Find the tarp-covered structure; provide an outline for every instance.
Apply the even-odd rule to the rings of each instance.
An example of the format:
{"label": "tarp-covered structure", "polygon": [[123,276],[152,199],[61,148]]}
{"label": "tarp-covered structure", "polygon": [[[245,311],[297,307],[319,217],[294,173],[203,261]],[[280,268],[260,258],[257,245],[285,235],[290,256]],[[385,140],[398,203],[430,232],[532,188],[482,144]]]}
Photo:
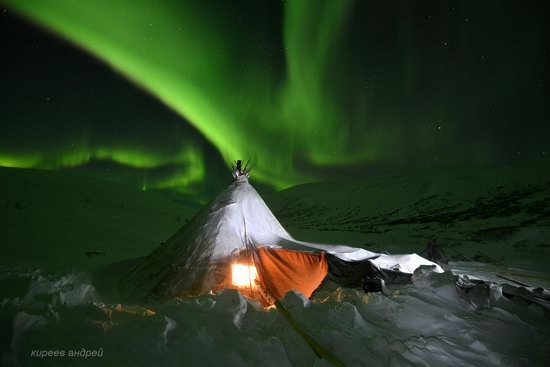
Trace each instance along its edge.
{"label": "tarp-covered structure", "polygon": [[248,183],[248,173],[235,171],[234,180],[215,200],[134,268],[120,283],[124,295],[140,298],[154,297],[162,299],[197,295],[229,288],[236,288],[243,294],[267,306],[282,298],[287,291],[295,290],[309,297],[319,286],[332,267],[337,278],[346,279],[348,270],[351,278],[358,269],[368,268],[377,270],[382,274],[411,274],[421,265],[432,266],[437,273],[443,271],[438,265],[415,254],[403,255],[390,255],[371,252],[364,249],[347,246],[310,243],[294,239],[282,226],[253,187]]}

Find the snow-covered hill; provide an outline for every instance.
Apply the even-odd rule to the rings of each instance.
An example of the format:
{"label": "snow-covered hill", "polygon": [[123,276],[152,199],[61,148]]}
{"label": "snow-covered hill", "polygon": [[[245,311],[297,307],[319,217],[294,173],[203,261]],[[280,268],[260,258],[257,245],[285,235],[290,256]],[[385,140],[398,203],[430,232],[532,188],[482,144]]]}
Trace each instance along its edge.
{"label": "snow-covered hill", "polygon": [[353,181],[335,181],[306,184],[287,189],[268,198],[268,203],[279,220],[294,234],[307,240],[328,241],[345,241],[377,251],[385,250],[410,252],[423,250],[430,238],[434,238],[447,249],[448,255],[458,257],[459,253],[468,257],[487,255],[494,260],[503,259],[508,262],[534,261],[543,263],[550,258],[550,161],[521,166],[453,168],[424,172],[419,171],[404,175]]}
{"label": "snow-covered hill", "polygon": [[181,226],[197,211],[169,200],[158,194],[134,190],[123,185],[74,173],[0,167],[0,242],[2,250],[0,264],[13,265],[57,271],[62,269],[73,268],[82,270],[96,268],[103,265],[146,255]]}

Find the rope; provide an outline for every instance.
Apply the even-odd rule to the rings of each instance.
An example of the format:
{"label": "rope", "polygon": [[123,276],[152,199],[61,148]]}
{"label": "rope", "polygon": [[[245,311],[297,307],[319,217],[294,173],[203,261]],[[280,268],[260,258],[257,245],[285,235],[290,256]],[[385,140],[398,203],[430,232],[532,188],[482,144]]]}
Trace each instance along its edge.
{"label": "rope", "polygon": [[340,360],[327,350],[319,344],[302,329],[291,314],[279,300],[275,300],[275,305],[277,309],[282,314],[284,318],[290,325],[306,342],[319,358],[323,358],[328,362],[337,367],[346,367]]}
{"label": "rope", "polygon": [[[334,366],[339,367],[346,367],[339,359],[319,344],[302,329],[292,315],[286,308],[280,300],[276,300],[266,288],[264,291],[273,299],[275,299],[275,305],[277,310],[281,313],[283,317],[296,332],[300,335],[319,358],[322,358]],[[244,212],[243,214],[245,248],[247,257],[255,266],[255,261],[251,256],[249,246],[253,246],[247,235],[246,222],[244,215]],[[250,295],[252,298],[252,284],[251,279],[250,266],[247,264],[249,275]]]}

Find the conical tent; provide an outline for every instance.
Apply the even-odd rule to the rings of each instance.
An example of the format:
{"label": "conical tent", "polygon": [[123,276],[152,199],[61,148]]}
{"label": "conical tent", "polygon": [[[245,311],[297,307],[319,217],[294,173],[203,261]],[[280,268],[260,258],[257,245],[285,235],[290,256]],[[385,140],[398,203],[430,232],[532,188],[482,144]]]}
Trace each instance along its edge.
{"label": "conical tent", "polygon": [[410,274],[421,265],[433,266],[435,271],[443,272],[439,266],[415,254],[407,255],[384,255],[348,246],[316,244],[295,240],[282,226],[253,187],[248,183],[248,174],[239,169],[234,172],[235,179],[223,192],[200,213],[136,266],[123,281],[122,289],[125,294],[140,298],[150,297],[165,298],[197,295],[226,288],[237,288],[241,293],[268,305],[281,298],[288,290],[296,290],[309,297],[324,279],[329,269],[326,257],[333,256],[345,264],[367,261],[378,268]]}

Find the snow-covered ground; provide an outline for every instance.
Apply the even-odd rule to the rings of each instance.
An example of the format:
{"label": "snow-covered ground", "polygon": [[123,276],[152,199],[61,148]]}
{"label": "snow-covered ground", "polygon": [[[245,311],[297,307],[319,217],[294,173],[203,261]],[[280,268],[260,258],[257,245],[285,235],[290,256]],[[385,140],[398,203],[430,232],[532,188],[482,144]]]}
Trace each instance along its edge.
{"label": "snow-covered ground", "polygon": [[[0,302],[4,317],[10,316],[13,330],[10,342],[11,350],[3,353],[3,365],[63,365],[72,362],[78,365],[169,366],[257,366],[299,366],[326,365],[285,321],[277,309],[266,310],[248,301],[233,290],[186,300],[175,300],[161,304],[119,304],[101,296],[87,275],[71,273],[56,276],[47,276],[40,273],[15,272],[4,269],[1,280],[27,283],[27,290],[22,297],[7,297]],[[306,332],[348,366],[435,366],[545,366],[550,359],[550,329],[548,315],[541,307],[503,298],[500,287],[492,286],[487,300],[490,305],[478,309],[459,295],[455,285],[457,278],[450,272],[441,274],[420,272],[416,274],[416,284],[389,288],[386,294],[367,294],[353,289],[333,289],[320,291],[311,301],[289,292],[283,302]],[[35,357],[33,351],[55,350],[78,351],[102,351],[101,357]]]}
{"label": "snow-covered ground", "polygon": [[[550,315],[542,306],[502,296],[502,287],[491,282],[476,294],[464,295],[455,285],[462,273],[492,282],[507,283],[498,274],[537,287],[550,288],[548,261],[548,169],[511,167],[507,169],[455,171],[433,176],[419,175],[346,183],[346,188],[335,191],[333,182],[300,186],[275,195],[267,202],[294,236],[299,239],[356,245],[379,251],[404,252],[423,250],[429,237],[437,237],[450,257],[455,256],[442,275],[418,270],[414,284],[388,288],[384,294],[365,294],[357,289],[343,289],[327,283],[309,301],[289,292],[283,302],[303,329],[347,366],[458,366],[544,366],[550,364]],[[139,256],[146,255],[180,226],[194,211],[154,194],[135,192],[110,183],[64,173],[2,169],[0,192],[0,239],[4,254],[0,268],[0,344],[3,365],[91,365],[148,366],[156,365],[295,366],[325,365],[275,309],[264,310],[233,291],[162,303],[128,303],[117,294],[118,280]],[[491,264],[465,261],[455,251],[470,258],[481,252],[497,262]],[[42,355],[49,350],[66,353],[63,357]],[[87,250],[106,253],[84,257]]]}

